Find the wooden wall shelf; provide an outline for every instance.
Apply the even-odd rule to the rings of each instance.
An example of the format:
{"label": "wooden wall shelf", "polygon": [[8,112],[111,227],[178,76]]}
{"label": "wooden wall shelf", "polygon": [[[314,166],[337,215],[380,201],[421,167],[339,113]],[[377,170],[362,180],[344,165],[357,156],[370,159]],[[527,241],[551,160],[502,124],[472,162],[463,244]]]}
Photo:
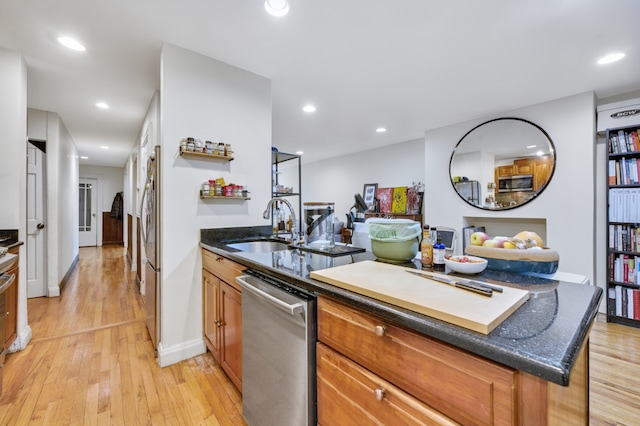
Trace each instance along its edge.
{"label": "wooden wall shelf", "polygon": [[227,156],[215,154],[210,154],[201,152],[197,152],[184,150],[180,147],[180,155],[183,156],[204,157],[205,158],[221,160],[227,161],[231,161],[235,158],[232,156]]}

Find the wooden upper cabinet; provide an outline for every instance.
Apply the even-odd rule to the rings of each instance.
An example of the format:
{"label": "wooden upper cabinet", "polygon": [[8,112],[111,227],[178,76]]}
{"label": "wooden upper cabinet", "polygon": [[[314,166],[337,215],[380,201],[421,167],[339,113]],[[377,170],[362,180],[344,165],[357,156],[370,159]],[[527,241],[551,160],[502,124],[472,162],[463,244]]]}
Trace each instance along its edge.
{"label": "wooden upper cabinet", "polygon": [[516,166],[512,165],[508,165],[504,166],[501,166],[497,167],[497,173],[498,177],[512,176],[517,173],[516,172]]}

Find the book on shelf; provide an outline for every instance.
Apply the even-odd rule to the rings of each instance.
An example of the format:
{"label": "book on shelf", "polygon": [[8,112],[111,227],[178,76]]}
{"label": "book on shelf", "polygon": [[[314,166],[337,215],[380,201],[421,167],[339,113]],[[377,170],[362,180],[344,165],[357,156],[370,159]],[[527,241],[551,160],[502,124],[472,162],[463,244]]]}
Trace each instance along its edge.
{"label": "book on shelf", "polygon": [[608,314],[614,316],[637,320],[640,320],[640,289],[638,289],[617,285],[612,288],[609,288],[608,296],[610,300],[608,304]]}
{"label": "book on shelf", "polygon": [[634,130],[620,130],[616,133],[610,133],[608,144],[609,153],[614,154],[618,154],[630,152],[636,152],[640,150],[640,137],[639,128]]}

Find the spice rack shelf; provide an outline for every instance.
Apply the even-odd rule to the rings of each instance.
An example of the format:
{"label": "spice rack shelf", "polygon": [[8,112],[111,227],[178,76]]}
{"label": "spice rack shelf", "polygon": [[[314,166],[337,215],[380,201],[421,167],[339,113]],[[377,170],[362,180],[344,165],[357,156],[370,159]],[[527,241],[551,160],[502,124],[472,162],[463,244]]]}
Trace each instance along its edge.
{"label": "spice rack shelf", "polygon": [[[214,154],[210,154],[202,152],[189,151],[184,149],[181,146],[179,154],[182,156],[204,157],[206,158],[222,160],[227,161],[231,161],[235,158],[233,156],[229,156]],[[222,197],[225,198],[230,198],[228,197]]]}
{"label": "spice rack shelf", "polygon": [[204,192],[200,191],[200,198],[203,199],[233,200],[248,200],[252,199],[250,197],[236,196],[220,196],[204,194],[202,193]]}

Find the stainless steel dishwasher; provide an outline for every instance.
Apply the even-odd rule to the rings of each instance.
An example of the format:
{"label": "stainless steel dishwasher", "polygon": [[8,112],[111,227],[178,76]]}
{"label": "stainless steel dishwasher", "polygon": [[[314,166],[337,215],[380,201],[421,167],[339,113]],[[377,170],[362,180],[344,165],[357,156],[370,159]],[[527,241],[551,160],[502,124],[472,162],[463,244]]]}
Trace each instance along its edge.
{"label": "stainless steel dishwasher", "polygon": [[247,270],[235,280],[242,286],[242,392],[243,416],[249,425],[269,426],[298,425],[313,425],[317,424],[316,393],[315,347],[317,337],[316,324],[316,297],[283,281],[253,270]]}

